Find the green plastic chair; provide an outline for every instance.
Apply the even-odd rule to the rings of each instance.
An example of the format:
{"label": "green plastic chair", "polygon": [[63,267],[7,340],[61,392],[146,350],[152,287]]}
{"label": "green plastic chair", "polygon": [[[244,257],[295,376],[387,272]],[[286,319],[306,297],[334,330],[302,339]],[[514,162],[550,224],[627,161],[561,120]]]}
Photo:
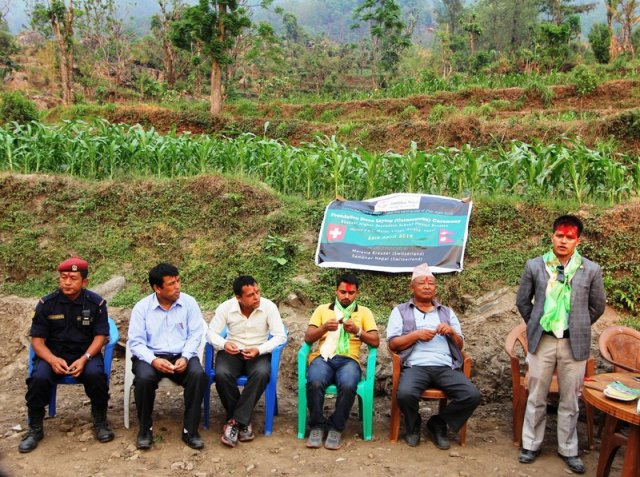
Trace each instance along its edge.
{"label": "green plastic chair", "polygon": [[[363,427],[363,439],[366,441],[372,440],[374,383],[376,363],[377,348],[368,345],[368,355],[366,368],[366,372],[357,387],[357,393],[359,404],[359,414]],[[306,373],[308,357],[312,349],[312,345],[304,342],[301,347],[298,353],[298,429],[297,435],[298,439],[304,439],[306,430],[307,412],[307,395],[306,388],[307,380]],[[337,391],[336,386],[332,384],[326,388],[325,393],[336,395]]]}

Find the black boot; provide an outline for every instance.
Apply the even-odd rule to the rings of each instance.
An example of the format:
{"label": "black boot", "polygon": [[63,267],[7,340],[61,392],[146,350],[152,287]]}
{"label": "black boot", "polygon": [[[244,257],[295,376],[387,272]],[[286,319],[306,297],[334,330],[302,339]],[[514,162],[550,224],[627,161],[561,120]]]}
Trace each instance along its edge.
{"label": "black boot", "polygon": [[106,415],[107,413],[107,405],[96,405],[92,404],[92,411],[94,431],[96,439],[100,442],[105,443],[113,440],[114,436],[113,432],[108,426]]}
{"label": "black boot", "polygon": [[27,433],[19,444],[19,453],[26,453],[30,452],[36,448],[39,441],[43,439],[44,435],[43,431],[44,409],[45,408],[37,410],[28,410],[29,428]]}

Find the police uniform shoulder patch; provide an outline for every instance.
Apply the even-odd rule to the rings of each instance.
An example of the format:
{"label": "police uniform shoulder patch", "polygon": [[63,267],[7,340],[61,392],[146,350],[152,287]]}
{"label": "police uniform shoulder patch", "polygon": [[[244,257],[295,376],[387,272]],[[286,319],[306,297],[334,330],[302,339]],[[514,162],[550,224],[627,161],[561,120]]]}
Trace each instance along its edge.
{"label": "police uniform shoulder patch", "polygon": [[60,294],[60,290],[57,290],[45,296],[40,299],[40,303],[44,304],[46,302],[51,300],[55,298]]}
{"label": "police uniform shoulder patch", "polygon": [[98,306],[98,307],[102,306],[105,302],[105,301],[101,296],[96,293],[89,290],[85,290],[87,299]]}

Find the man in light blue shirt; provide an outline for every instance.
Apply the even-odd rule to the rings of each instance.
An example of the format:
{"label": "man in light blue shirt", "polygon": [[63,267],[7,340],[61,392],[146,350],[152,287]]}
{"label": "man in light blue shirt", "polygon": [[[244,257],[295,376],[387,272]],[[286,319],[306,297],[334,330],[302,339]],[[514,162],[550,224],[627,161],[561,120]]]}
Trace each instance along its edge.
{"label": "man in light blue shirt", "polygon": [[205,446],[198,432],[204,395],[208,381],[199,359],[198,350],[203,340],[205,325],[200,309],[194,298],[180,291],[181,286],[178,268],[170,264],[162,263],[149,270],[149,282],[154,292],[137,303],[132,312],[128,334],[128,345],[132,354],[136,405],[140,427],[136,442],[137,449],[149,449],[153,443],[152,426],[152,415],[156,391],[159,381],[165,377],[184,387],[184,422],[182,439],[192,449],[201,449]]}
{"label": "man in light blue shirt", "polygon": [[442,305],[435,300],[436,288],[435,278],[426,263],[415,267],[412,277],[411,288],[413,295],[411,300],[394,308],[389,319],[387,330],[389,348],[400,355],[402,368],[396,396],[398,405],[405,419],[405,439],[408,445],[415,447],[419,444],[421,421],[419,410],[420,397],[425,388],[434,387],[443,390],[449,399],[449,403],[443,411],[431,417],[427,423],[427,433],[439,449],[448,449],[450,445],[447,435],[447,425],[457,432],[471,415],[480,402],[480,393],[460,370],[463,363],[461,351],[464,341],[459,321],[451,309]]}

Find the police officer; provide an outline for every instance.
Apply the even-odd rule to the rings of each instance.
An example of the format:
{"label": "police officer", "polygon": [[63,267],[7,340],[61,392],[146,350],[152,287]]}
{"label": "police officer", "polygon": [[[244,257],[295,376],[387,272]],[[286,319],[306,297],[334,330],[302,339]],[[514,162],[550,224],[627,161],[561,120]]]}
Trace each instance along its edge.
{"label": "police officer", "polygon": [[28,410],[29,430],[19,445],[19,451],[25,453],[34,450],[44,435],[43,430],[44,408],[48,403],[55,376],[66,375],[72,376],[82,383],[90,400],[96,439],[101,442],[110,442],[114,436],[107,423],[108,384],[104,372],[104,363],[101,351],[109,334],[108,315],[105,300],[95,293],[85,289],[88,283],[88,263],[78,256],[64,261],[58,266],[59,278],[59,289],[41,299],[36,306],[30,333],[35,354],[32,373],[28,379],[26,398]]}

